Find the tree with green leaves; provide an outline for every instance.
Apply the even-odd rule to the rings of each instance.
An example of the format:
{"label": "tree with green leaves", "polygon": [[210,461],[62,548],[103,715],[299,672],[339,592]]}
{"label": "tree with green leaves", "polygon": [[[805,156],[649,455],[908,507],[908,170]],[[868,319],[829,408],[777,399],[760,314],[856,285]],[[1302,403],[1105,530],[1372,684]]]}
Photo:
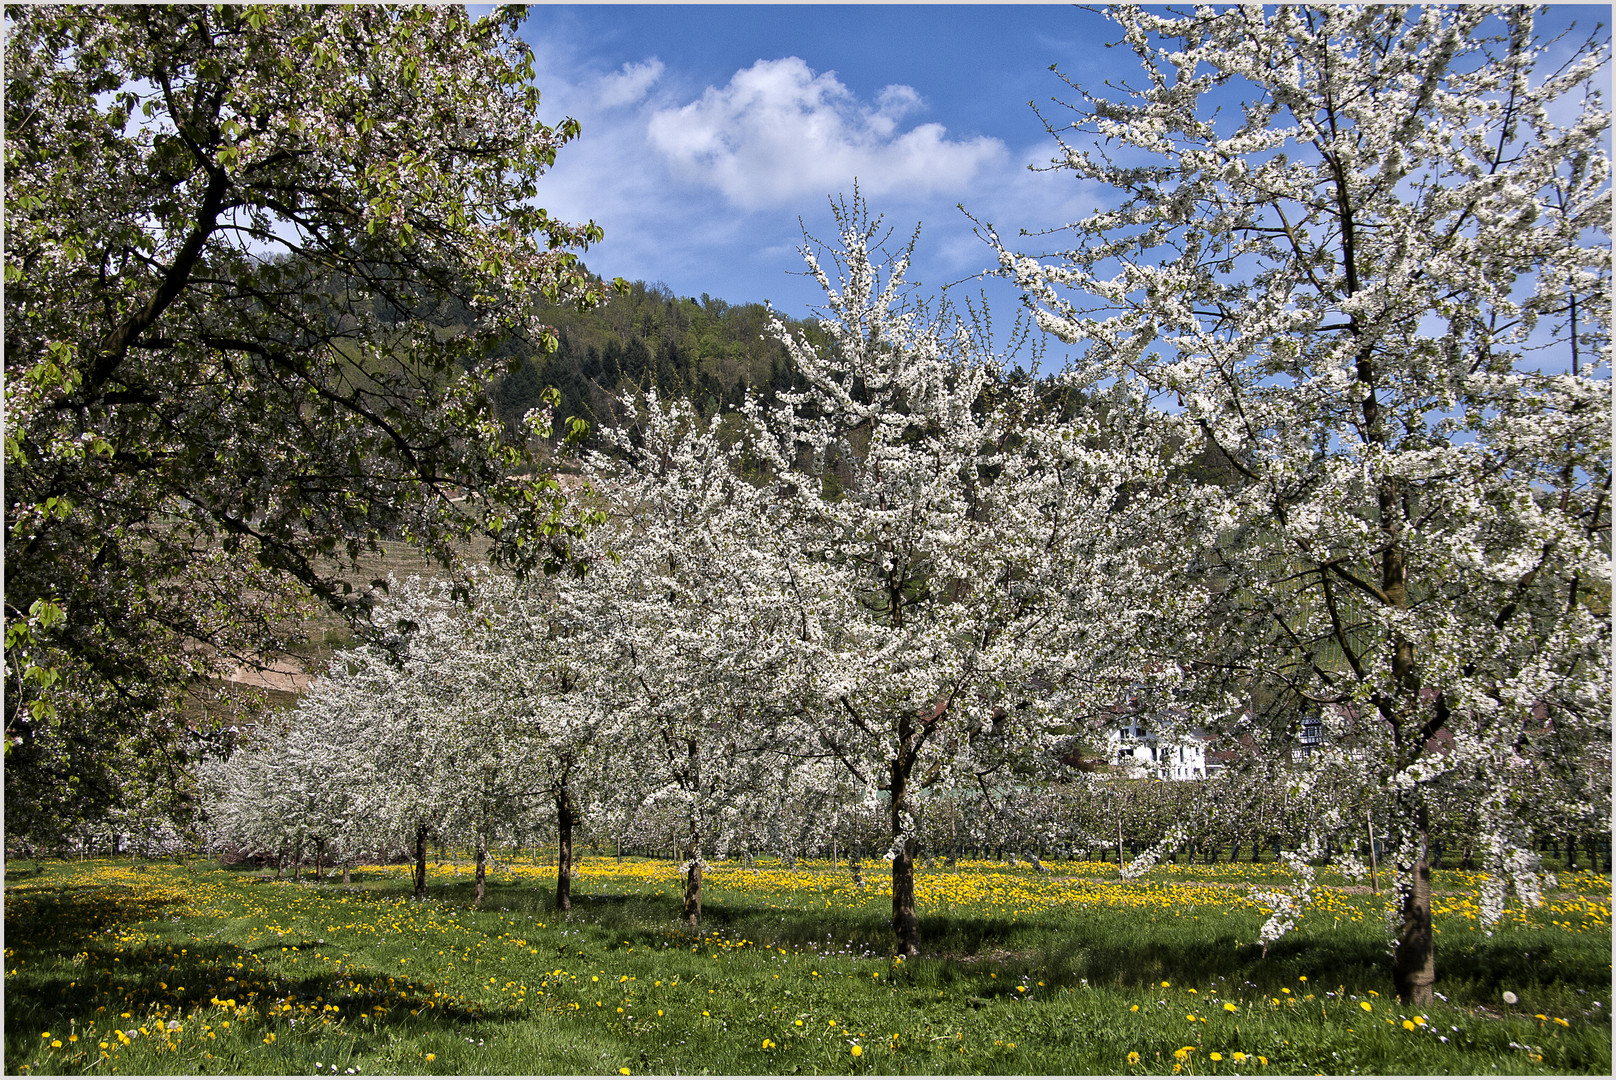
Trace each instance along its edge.
{"label": "tree with green leaves", "polygon": [[6,792],[9,805],[77,805],[86,813],[117,800],[115,748],[145,756],[174,750],[183,694],[236,663],[263,657],[286,644],[287,616],[311,598],[359,621],[372,607],[372,591],[347,580],[384,539],[412,544],[446,564],[475,529],[493,535],[495,555],[522,570],[563,566],[579,524],[563,524],[560,488],[528,459],[529,432],[507,432],[486,400],[493,367],[554,349],[554,335],[533,313],[537,300],[591,306],[606,295],[577,259],[600,229],[558,222],[534,204],[542,174],[579,126],[540,122],[530,49],[517,37],[520,9],[473,19],[461,8],[224,6],[9,7],[5,107]]}

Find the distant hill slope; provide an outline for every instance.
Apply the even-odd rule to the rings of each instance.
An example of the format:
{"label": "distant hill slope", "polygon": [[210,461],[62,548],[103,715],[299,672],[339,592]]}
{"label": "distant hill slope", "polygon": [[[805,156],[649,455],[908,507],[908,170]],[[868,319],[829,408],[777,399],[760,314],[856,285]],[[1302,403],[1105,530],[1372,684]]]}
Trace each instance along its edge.
{"label": "distant hill slope", "polygon": [[[560,345],[556,353],[539,361],[528,360],[489,389],[500,417],[514,427],[526,412],[538,406],[544,388],[554,386],[562,395],[557,417],[581,416],[596,431],[617,421],[622,393],[655,384],[664,395],[689,399],[703,415],[737,409],[749,389],[767,397],[792,385],[796,375],[785,349],[768,333],[769,309],[758,303],[733,305],[704,294],[700,299],[676,296],[664,286],[634,282],[625,295],[617,296],[600,308],[582,314],[568,307],[540,306],[540,317],[557,329]],[[818,330],[812,324],[787,319],[787,326],[815,337]]]}

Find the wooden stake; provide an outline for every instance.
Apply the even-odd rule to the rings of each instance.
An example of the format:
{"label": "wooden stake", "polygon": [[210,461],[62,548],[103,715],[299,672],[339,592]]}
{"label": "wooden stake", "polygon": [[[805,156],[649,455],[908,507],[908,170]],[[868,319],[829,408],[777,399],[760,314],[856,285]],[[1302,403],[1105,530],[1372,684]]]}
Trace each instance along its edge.
{"label": "wooden stake", "polygon": [[1372,881],[1373,892],[1378,896],[1378,872],[1376,860],[1372,818],[1370,812],[1366,809],[1366,829],[1368,834]]}

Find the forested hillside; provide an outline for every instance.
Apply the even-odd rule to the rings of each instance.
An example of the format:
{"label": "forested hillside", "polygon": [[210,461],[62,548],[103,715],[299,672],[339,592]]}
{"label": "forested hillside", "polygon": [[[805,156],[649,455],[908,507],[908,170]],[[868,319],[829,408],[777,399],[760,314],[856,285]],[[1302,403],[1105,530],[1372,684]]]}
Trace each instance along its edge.
{"label": "forested hillside", "polygon": [[[704,416],[737,408],[750,388],[766,396],[791,386],[796,375],[784,347],[768,333],[770,312],[762,303],[732,304],[703,294],[700,299],[674,296],[665,286],[637,282],[599,309],[581,313],[569,306],[541,305],[541,318],[556,328],[560,348],[546,359],[524,361],[520,369],[500,380],[491,390],[500,417],[514,427],[527,411],[538,406],[544,388],[554,386],[562,395],[557,417],[578,416],[588,421],[594,433],[616,421],[623,391],[655,384],[666,395],[690,399]],[[787,326],[814,336],[818,331],[807,323],[786,319]]]}

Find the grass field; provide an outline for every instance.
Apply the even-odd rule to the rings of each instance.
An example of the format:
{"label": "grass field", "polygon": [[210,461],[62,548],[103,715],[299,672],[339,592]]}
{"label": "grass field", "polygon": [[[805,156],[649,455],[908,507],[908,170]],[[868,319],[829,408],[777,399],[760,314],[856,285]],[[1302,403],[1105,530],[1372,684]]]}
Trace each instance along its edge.
{"label": "grass field", "polygon": [[1273,864],[1166,867],[1135,883],[1118,882],[1114,864],[1054,863],[1044,875],[985,862],[917,872],[924,956],[901,964],[888,953],[890,894],[874,874],[862,888],[825,862],[710,869],[702,934],[679,928],[678,880],[668,860],[584,858],[571,914],[551,910],[552,868],[519,864],[493,872],[484,910],[471,911],[469,867],[434,866],[429,900],[409,900],[408,867],[363,867],[351,884],[282,881],[203,863],[11,863],[6,873],[5,1064],[7,1073],[409,1074],[414,1073],[1032,1073],[1036,1074],[1611,1073],[1609,878],[1567,873],[1539,910],[1512,908],[1491,936],[1476,925],[1476,876],[1438,872],[1437,1007],[1405,1010],[1392,997],[1380,896],[1325,887],[1298,928],[1263,955],[1253,940],[1264,917],[1246,887],[1284,879]]}

